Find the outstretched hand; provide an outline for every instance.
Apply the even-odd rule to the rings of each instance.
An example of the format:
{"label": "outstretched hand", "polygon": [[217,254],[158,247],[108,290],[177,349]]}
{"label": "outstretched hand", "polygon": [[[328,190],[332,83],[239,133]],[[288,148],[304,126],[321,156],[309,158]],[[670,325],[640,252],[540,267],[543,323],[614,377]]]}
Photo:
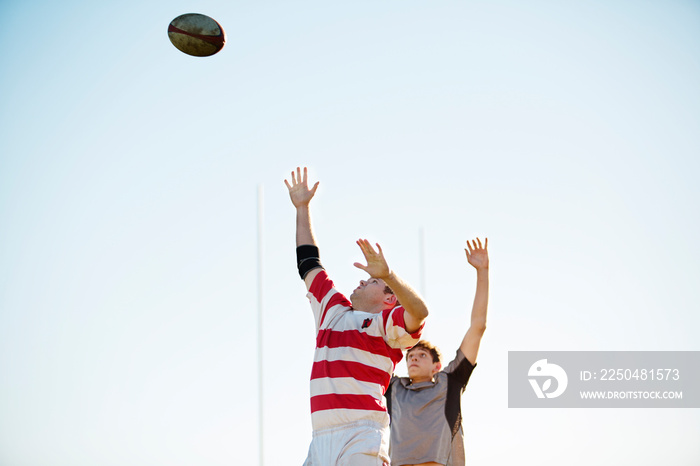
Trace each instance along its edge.
{"label": "outstretched hand", "polygon": [[469,263],[478,270],[481,269],[488,269],[489,265],[488,250],[487,248],[488,244],[488,238],[485,238],[485,242],[483,246],[479,238],[475,240],[467,241],[467,249],[465,249],[466,255]]}
{"label": "outstretched hand", "polygon": [[355,261],[354,266],[363,270],[368,273],[371,277],[378,278],[386,278],[392,273],[384,257],[381,247],[378,243],[376,245],[378,250],[376,252],[367,239],[359,239],[356,243],[360,247],[367,262],[367,266]]}
{"label": "outstretched hand", "polygon": [[297,167],[296,172],[296,177],[294,171],[291,172],[291,184],[285,179],[284,181],[289,191],[289,194],[294,207],[307,206],[315,194],[319,184],[317,181],[313,187],[309,190],[307,178],[307,168],[304,167],[302,176],[301,168]]}

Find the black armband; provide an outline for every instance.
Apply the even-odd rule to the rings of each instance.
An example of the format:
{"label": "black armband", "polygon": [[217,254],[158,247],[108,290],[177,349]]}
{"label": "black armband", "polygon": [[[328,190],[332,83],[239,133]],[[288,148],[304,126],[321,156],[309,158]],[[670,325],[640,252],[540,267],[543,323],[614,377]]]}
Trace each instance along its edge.
{"label": "black armband", "polygon": [[296,248],[297,264],[300,276],[303,280],[310,270],[321,267],[319,252],[318,247],[311,245],[301,245]]}

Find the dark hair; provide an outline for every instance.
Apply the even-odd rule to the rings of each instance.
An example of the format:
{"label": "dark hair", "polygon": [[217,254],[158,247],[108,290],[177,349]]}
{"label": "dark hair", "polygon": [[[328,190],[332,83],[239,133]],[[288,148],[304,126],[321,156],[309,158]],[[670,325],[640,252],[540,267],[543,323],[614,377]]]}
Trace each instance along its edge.
{"label": "dark hair", "polygon": [[409,349],[406,354],[408,358],[409,353],[415,349],[420,348],[428,352],[432,355],[433,362],[437,363],[441,362],[442,357],[439,351],[436,346],[425,340],[421,340],[410,349]]}

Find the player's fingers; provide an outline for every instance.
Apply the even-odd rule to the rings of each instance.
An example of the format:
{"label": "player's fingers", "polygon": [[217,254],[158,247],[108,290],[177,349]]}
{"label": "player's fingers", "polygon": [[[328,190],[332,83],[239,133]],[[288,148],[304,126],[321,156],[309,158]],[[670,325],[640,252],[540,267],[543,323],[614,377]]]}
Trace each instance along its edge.
{"label": "player's fingers", "polygon": [[374,258],[377,254],[377,253],[369,242],[368,240],[364,239],[362,240],[361,241],[361,246],[363,253],[368,261],[369,262],[371,258]]}
{"label": "player's fingers", "polygon": [[479,248],[482,248],[482,244],[479,238],[477,236],[477,240]]}
{"label": "player's fingers", "polygon": [[376,255],[377,253],[374,248],[369,242],[369,241],[365,239],[364,242],[365,247],[368,252],[373,255]]}
{"label": "player's fingers", "polygon": [[358,268],[366,272],[367,270],[366,266],[360,263],[356,262],[353,265]]}
{"label": "player's fingers", "polygon": [[315,193],[320,182],[316,182],[312,189],[311,193],[312,195],[315,194]]}
{"label": "player's fingers", "polygon": [[307,167],[304,167],[303,172],[303,182],[306,183],[307,181]]}
{"label": "player's fingers", "polygon": [[291,190],[291,187],[288,181],[285,178],[284,182],[287,187],[287,188]]}
{"label": "player's fingers", "polygon": [[368,249],[368,247],[367,240],[361,238],[357,240],[357,243],[363,251],[369,250]]}
{"label": "player's fingers", "polygon": [[488,245],[488,239],[486,236],[485,240],[484,249],[487,249]]}
{"label": "player's fingers", "polygon": [[468,253],[471,252],[472,252],[472,247],[469,241],[467,239],[467,246],[469,250]]}

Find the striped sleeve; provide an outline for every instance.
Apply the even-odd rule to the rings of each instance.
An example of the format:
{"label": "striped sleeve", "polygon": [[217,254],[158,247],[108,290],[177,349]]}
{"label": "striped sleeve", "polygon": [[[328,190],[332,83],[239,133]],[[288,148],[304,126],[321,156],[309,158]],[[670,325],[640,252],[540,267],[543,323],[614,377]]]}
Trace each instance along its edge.
{"label": "striped sleeve", "polygon": [[331,318],[333,314],[351,307],[350,301],[343,295],[336,290],[333,283],[329,278],[325,270],[321,270],[314,279],[307,294],[313,312],[317,330],[322,326],[324,322]]}
{"label": "striped sleeve", "polygon": [[420,339],[424,326],[424,322],[416,332],[410,333],[406,330],[404,317],[405,309],[401,306],[396,307],[382,312],[383,326],[383,335],[384,339],[389,347],[396,348],[403,350],[413,347]]}

